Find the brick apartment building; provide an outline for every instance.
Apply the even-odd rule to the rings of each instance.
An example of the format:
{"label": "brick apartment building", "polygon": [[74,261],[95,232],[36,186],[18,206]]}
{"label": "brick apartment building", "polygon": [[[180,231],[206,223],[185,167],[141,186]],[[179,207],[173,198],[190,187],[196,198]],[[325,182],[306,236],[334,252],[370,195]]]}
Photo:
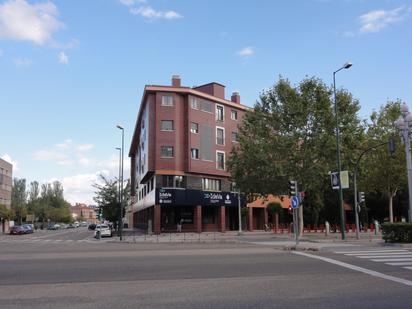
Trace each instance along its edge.
{"label": "brick apartment building", "polygon": [[183,87],[179,76],[173,76],[171,86],[146,85],[144,91],[130,148],[132,201],[127,210],[126,221],[135,228],[147,229],[156,233],[171,231],[176,231],[177,224],[182,222],[182,231],[217,231],[236,230],[238,226],[238,198],[233,189],[226,163],[232,149],[237,143],[238,128],[244,114],[248,108],[240,103],[240,95],[235,91],[230,100],[225,99],[225,86],[214,82],[196,87]]}
{"label": "brick apartment building", "polygon": [[84,204],[78,203],[75,204],[75,205],[71,207],[71,213],[74,220],[80,221],[84,221],[90,224],[93,223],[97,223],[97,218],[95,208],[90,207]]}
{"label": "brick apartment building", "polygon": [[[13,168],[12,164],[11,164],[6,161],[2,159],[0,159],[0,204],[2,204],[6,206],[6,207],[10,209],[11,205],[12,180],[12,168]],[[9,229],[9,224],[6,220],[4,227],[0,220],[0,233],[8,233]]]}

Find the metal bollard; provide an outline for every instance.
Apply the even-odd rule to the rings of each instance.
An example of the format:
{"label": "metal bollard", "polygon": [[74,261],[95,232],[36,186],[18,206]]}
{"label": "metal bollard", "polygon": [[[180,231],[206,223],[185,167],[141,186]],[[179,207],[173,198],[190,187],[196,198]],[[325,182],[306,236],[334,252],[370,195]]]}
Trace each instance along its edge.
{"label": "metal bollard", "polygon": [[101,236],[100,231],[96,231],[96,239],[99,240],[101,239]]}
{"label": "metal bollard", "polygon": [[374,221],[375,229],[375,235],[378,235],[380,228],[379,222],[376,220]]}
{"label": "metal bollard", "polygon": [[325,235],[326,237],[329,236],[330,228],[329,222],[327,220],[325,223]]}

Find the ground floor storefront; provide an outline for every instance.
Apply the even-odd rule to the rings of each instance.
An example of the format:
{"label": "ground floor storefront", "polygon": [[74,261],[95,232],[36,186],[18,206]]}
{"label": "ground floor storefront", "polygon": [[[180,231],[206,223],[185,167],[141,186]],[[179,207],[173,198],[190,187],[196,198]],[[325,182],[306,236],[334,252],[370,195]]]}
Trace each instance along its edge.
{"label": "ground floor storefront", "polygon": [[198,205],[194,206],[184,205],[155,205],[138,212],[134,212],[133,217],[134,228],[142,229],[156,234],[164,232],[201,232],[216,231],[223,232],[231,230],[238,230],[239,226],[238,221],[238,209],[234,207],[218,206],[204,206]]}

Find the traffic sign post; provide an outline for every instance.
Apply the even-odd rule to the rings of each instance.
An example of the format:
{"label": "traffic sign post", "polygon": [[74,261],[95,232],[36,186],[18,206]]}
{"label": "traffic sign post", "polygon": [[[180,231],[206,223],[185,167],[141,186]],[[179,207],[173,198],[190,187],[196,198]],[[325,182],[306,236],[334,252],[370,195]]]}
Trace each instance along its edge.
{"label": "traffic sign post", "polygon": [[290,189],[290,194],[292,195],[291,202],[291,206],[293,210],[293,224],[295,236],[296,244],[297,246],[299,242],[299,230],[298,232],[299,227],[298,222],[299,216],[298,212],[300,201],[299,202],[298,191],[298,185],[297,181],[291,180],[293,181],[289,181]]}

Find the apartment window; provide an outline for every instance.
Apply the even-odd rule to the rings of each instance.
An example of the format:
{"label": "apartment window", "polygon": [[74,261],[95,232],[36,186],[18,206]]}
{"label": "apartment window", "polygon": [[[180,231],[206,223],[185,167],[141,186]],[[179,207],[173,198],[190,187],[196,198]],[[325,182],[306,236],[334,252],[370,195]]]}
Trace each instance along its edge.
{"label": "apartment window", "polygon": [[191,148],[191,158],[194,159],[199,159],[199,149],[195,148]]}
{"label": "apartment window", "polygon": [[224,120],[224,107],[220,105],[216,105],[216,120],[219,121],[223,122]]}
{"label": "apartment window", "polygon": [[231,119],[233,120],[237,120],[238,119],[237,116],[237,111],[235,110],[231,110]]}
{"label": "apartment window", "polygon": [[173,97],[171,96],[162,96],[161,103],[162,106],[173,106]]}
{"label": "apartment window", "polygon": [[238,142],[238,133],[236,132],[231,132],[231,141],[234,142]]}
{"label": "apartment window", "polygon": [[224,128],[218,128],[220,127],[216,128],[216,144],[219,145],[224,145]]}
{"label": "apartment window", "polygon": [[191,108],[194,109],[198,110],[199,108],[199,100],[196,98],[191,98]]}
{"label": "apartment window", "polygon": [[184,176],[168,175],[163,175],[162,178],[162,187],[175,188],[185,188],[184,179],[185,181]]}
{"label": "apartment window", "polygon": [[161,146],[161,157],[164,158],[172,158],[173,156],[173,147],[171,146]]}
{"label": "apartment window", "polygon": [[199,127],[198,123],[196,123],[192,122],[191,125],[191,130],[190,128],[191,133],[197,133],[195,134],[199,133]]}
{"label": "apartment window", "polygon": [[225,154],[226,153],[222,152],[217,151],[216,156],[216,165],[217,169],[224,170],[225,168]]}
{"label": "apartment window", "polygon": [[201,110],[206,112],[213,113],[213,104],[210,102],[206,101],[202,101],[201,104]]}
{"label": "apartment window", "polygon": [[211,191],[221,191],[221,180],[217,179],[202,178],[202,190]]}
{"label": "apartment window", "polygon": [[161,123],[161,130],[164,131],[173,131],[174,129],[173,124],[173,120],[162,120]]}

